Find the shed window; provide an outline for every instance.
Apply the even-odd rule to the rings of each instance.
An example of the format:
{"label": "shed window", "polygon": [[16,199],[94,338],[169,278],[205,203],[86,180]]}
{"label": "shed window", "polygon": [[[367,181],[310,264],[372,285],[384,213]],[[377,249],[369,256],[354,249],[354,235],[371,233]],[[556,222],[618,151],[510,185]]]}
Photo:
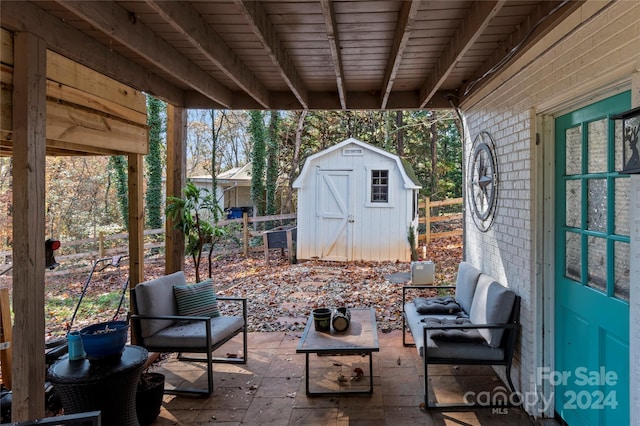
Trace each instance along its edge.
{"label": "shed window", "polygon": [[388,203],[389,177],[388,170],[372,170],[371,191],[371,202],[376,203]]}

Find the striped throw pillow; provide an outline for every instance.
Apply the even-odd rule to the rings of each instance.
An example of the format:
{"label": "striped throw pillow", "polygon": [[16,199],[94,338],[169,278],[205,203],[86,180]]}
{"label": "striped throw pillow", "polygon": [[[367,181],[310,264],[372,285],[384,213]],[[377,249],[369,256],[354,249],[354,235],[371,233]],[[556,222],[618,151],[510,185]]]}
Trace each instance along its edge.
{"label": "striped throw pillow", "polygon": [[221,315],[218,307],[217,298],[213,288],[213,284],[211,279],[199,283],[183,286],[174,286],[173,289],[177,304],[179,315],[186,316],[200,316],[217,317]]}

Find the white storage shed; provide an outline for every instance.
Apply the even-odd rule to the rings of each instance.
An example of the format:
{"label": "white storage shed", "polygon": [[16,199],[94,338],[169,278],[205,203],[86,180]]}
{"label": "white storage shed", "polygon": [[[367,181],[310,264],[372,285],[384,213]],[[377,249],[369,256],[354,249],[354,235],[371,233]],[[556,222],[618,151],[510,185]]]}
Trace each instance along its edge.
{"label": "white storage shed", "polygon": [[298,190],[297,229],[297,259],[318,259],[332,261],[368,260],[375,261],[411,261],[411,250],[408,237],[410,227],[417,233],[418,213],[417,201],[418,191],[421,187],[409,165],[404,163],[398,156],[353,138],[349,139],[313,155],[307,159],[299,176],[292,186]]}

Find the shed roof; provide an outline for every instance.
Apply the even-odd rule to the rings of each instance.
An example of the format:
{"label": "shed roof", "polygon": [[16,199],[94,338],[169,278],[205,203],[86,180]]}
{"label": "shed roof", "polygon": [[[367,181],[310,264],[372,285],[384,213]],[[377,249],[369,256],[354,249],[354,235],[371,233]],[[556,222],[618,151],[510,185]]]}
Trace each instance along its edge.
{"label": "shed roof", "polygon": [[354,144],[377,154],[388,158],[392,160],[396,163],[404,182],[404,187],[407,189],[420,189],[421,186],[409,164],[405,162],[398,156],[389,152],[354,138],[349,138],[335,145],[308,157],[299,175],[293,183],[293,188],[297,189],[302,188],[302,182],[303,178],[308,172],[309,164],[315,160],[330,153],[341,149],[350,144]]}

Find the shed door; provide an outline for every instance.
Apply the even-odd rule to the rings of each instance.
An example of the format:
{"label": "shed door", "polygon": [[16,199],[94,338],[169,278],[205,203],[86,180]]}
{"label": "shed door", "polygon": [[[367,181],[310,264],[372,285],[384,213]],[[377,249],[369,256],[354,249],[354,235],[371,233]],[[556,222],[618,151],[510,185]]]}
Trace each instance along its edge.
{"label": "shed door", "polygon": [[316,252],[320,254],[321,259],[326,260],[347,261],[352,259],[353,248],[352,227],[354,222],[352,201],[354,197],[355,186],[354,181],[354,172],[350,170],[318,170],[316,194],[318,211],[317,216]]}
{"label": "shed door", "polygon": [[630,178],[615,172],[621,165],[621,155],[616,149],[621,143],[615,140],[622,132],[609,118],[613,114],[627,110],[630,104],[630,96],[627,92],[570,113],[556,119],[556,182],[557,210],[556,233],[558,252],[556,256],[555,325],[555,371],[542,373],[541,377],[555,386],[555,410],[570,425],[629,425],[629,268],[630,249],[629,228]]}

